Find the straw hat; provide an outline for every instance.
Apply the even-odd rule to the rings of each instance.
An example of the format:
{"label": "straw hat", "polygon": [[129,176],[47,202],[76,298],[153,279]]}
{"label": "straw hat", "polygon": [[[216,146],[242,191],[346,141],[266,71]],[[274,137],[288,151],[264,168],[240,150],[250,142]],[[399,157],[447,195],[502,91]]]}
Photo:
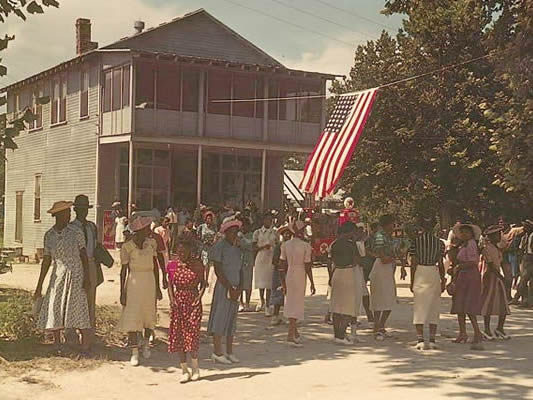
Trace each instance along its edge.
{"label": "straw hat", "polygon": [[203,215],[204,222],[206,220],[209,215],[214,219],[215,219],[215,214],[211,211],[206,211]]}
{"label": "straw hat", "polygon": [[239,229],[242,225],[242,222],[236,219],[229,219],[231,220],[226,219],[225,220],[222,224],[220,230],[221,233],[224,233],[231,228],[235,227]]}
{"label": "straw hat", "polygon": [[120,207],[121,206],[121,202],[117,201],[116,201],[112,203],[112,208]]}
{"label": "straw hat", "polygon": [[460,229],[465,226],[469,226],[473,231],[475,240],[479,240],[481,236],[482,231],[480,227],[476,225],[468,223],[463,223],[465,224],[460,224],[456,225],[453,229],[453,233],[455,234],[456,238],[459,234]]}
{"label": "straw hat", "polygon": [[47,211],[47,212],[53,216],[62,211],[64,211],[71,208],[74,203],[70,201],[58,201],[53,204],[52,208]]}
{"label": "straw hat", "polygon": [[284,235],[284,233],[288,231],[292,233],[292,232],[289,226],[288,225],[284,225],[280,227],[279,227],[277,231],[279,235]]}
{"label": "straw hat", "polygon": [[150,226],[153,221],[154,220],[150,217],[146,216],[139,216],[135,218],[134,218],[132,222],[130,223],[130,227],[132,231],[137,232],[142,230]]}
{"label": "straw hat", "polygon": [[486,236],[488,236],[495,233],[501,232],[504,230],[503,226],[499,225],[491,225],[485,229],[484,234]]}

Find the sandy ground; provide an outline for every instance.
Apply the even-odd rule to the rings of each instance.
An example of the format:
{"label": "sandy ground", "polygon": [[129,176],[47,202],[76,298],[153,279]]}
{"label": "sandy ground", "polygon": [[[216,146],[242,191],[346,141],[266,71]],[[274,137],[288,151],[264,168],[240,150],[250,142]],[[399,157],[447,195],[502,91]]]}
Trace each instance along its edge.
{"label": "sandy ground", "polygon": [[[263,315],[255,313],[240,314],[235,354],[242,360],[238,366],[223,367],[210,363],[211,346],[206,342],[201,347],[201,363],[203,377],[200,382],[180,385],[177,357],[165,353],[165,346],[159,346],[153,353],[152,358],[136,368],[130,366],[128,353],[120,348],[113,352],[112,360],[93,370],[64,372],[60,374],[43,371],[34,371],[15,378],[0,375],[0,400],[28,399],[39,400],[157,399],[175,396],[191,399],[307,399],[332,398],[336,400],[362,398],[366,400],[391,398],[398,399],[500,399],[519,400],[533,398],[533,311],[515,308],[508,320],[508,330],[513,340],[487,343],[485,352],[473,352],[468,346],[450,343],[455,334],[456,320],[448,314],[451,299],[443,297],[439,343],[442,350],[418,352],[413,347],[415,337],[412,325],[412,296],[405,282],[398,282],[399,301],[390,321],[393,337],[380,343],[374,341],[368,329],[359,331],[366,342],[352,347],[340,347],[332,343],[332,328],[322,322],[327,306],[326,295],[327,273],[321,269],[315,271],[318,294],[306,300],[306,320],[300,328],[306,340],[303,349],[292,349],[284,343],[286,326],[271,328]],[[33,290],[37,279],[39,267],[16,265],[13,273],[0,276],[0,285]],[[106,281],[98,290],[98,304],[117,304],[119,288],[119,271],[116,267],[105,271]],[[159,305],[160,327],[157,335],[164,337],[168,323],[168,302],[165,298]],[[207,295],[204,317],[206,323],[211,295]]]}

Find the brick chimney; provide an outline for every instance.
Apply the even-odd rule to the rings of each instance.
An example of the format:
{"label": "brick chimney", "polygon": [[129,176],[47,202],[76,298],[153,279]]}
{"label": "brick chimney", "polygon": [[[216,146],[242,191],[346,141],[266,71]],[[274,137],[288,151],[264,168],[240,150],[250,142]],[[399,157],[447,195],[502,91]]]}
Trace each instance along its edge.
{"label": "brick chimney", "polygon": [[83,18],[78,18],[76,21],[76,49],[77,55],[80,55],[95,49],[98,48],[98,42],[91,42],[91,20]]}

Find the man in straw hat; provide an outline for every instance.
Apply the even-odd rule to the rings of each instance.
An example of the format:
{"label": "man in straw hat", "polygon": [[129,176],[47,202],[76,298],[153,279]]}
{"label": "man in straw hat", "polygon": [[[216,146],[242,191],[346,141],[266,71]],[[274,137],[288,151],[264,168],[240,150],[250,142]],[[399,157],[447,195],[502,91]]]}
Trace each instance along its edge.
{"label": "man in straw hat", "polygon": [[95,223],[87,220],[88,213],[93,207],[89,202],[89,198],[85,195],[81,194],[76,197],[73,205],[76,216],[75,220],[71,222],[71,225],[79,229],[85,237],[86,249],[88,260],[88,275],[90,287],[87,293],[88,299],[89,310],[91,321],[91,326],[95,327],[96,288],[103,282],[103,277],[100,264],[95,262],[95,251],[98,238],[97,227]]}
{"label": "man in straw hat", "polygon": [[[241,294],[242,262],[242,251],[238,244],[238,233],[242,223],[236,219],[228,218],[222,222],[220,232],[225,236],[210,249],[209,258],[214,264],[217,280],[214,291],[207,330],[209,334],[213,336],[214,350],[211,358],[214,362],[229,365],[240,361],[233,353],[233,340],[236,329],[239,304],[239,298]],[[226,353],[222,349],[222,337],[226,337]]]}
{"label": "man in straw hat", "polygon": [[44,254],[40,274],[34,296],[35,301],[42,297],[42,286],[51,265],[53,268],[48,289],[43,299],[37,323],[39,329],[52,331],[57,352],[61,352],[61,329],[80,329],[82,337],[82,347],[80,355],[86,355],[89,349],[91,325],[87,297],[87,293],[90,289],[90,284],[85,239],[81,231],[69,224],[73,202],[61,201],[55,203],[48,213],[55,217],[57,223],[44,235]]}
{"label": "man in straw hat", "polygon": [[281,247],[280,264],[280,270],[282,270],[282,285],[286,294],[284,313],[285,317],[289,319],[289,325],[287,343],[295,347],[301,347],[301,337],[298,331],[296,324],[298,320],[302,321],[304,318],[304,303],[307,279],[306,281],[306,275],[311,283],[311,295],[316,294],[312,270],[311,245],[304,240],[305,223],[302,221],[297,221],[292,224],[291,229],[294,235],[292,239],[283,243]]}

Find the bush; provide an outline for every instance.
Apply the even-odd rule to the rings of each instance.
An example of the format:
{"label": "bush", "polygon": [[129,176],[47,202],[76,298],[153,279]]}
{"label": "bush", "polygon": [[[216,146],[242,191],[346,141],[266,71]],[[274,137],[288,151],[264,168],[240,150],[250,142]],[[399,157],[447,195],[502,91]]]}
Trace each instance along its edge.
{"label": "bush", "polygon": [[12,340],[25,340],[38,338],[39,334],[36,328],[36,323],[32,313],[32,309],[33,301],[30,293],[22,290],[8,289],[0,289],[0,336]]}

